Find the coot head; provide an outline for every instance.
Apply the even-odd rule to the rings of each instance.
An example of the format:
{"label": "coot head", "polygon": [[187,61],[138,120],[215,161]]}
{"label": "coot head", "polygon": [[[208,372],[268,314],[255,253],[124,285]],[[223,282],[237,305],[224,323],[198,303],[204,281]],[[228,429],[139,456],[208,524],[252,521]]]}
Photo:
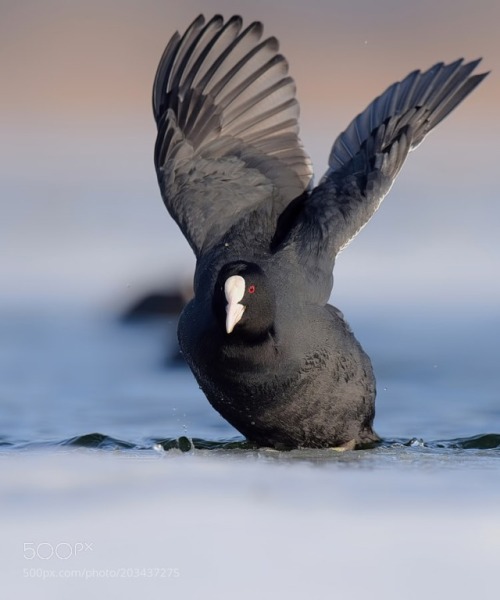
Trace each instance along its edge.
{"label": "coot head", "polygon": [[273,331],[276,307],[275,296],[269,280],[262,269],[257,264],[241,261],[226,264],[221,270],[217,279],[213,297],[213,309],[218,322],[228,337],[236,341],[257,341],[268,336]]}

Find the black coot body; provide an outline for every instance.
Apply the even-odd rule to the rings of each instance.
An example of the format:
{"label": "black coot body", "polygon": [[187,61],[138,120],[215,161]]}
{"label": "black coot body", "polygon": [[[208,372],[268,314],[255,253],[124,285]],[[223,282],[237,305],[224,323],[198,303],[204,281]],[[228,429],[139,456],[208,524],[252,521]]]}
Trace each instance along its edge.
{"label": "black coot body", "polygon": [[479,84],[486,74],[470,75],[479,61],[465,63],[462,59],[448,65],[440,63],[425,72],[416,71],[386,90],[334,141],[328,169],[318,185],[313,188],[311,163],[298,138],[298,108],[294,84],[275,38],[262,39],[262,25],[254,22],[244,29],[240,16],[224,21],[219,15],[206,22],[200,15],[182,36],[174,34],[160,61],[153,90],[153,106],[158,128],[155,162],[163,200],[197,256],[193,298],[181,315],[178,332],[181,349],[197,380],[213,407],[252,442],[278,448],[370,445],[378,439],[372,428],[375,409],[375,380],[371,364],[339,310],[327,304],[333,285],[332,272],[336,255],[368,221],[382,201],[410,151]]}

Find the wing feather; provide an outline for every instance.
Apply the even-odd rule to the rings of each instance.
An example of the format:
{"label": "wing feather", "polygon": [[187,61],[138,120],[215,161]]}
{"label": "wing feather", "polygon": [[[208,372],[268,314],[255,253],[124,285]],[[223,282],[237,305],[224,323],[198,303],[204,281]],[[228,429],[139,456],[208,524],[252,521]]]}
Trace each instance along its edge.
{"label": "wing feather", "polygon": [[[217,15],[208,22],[201,16],[194,20],[183,35],[175,34],[166,47],[157,70],[153,90],[153,109],[158,129],[155,151],[155,164],[164,202],[198,256],[216,243],[242,216],[253,211],[264,202],[270,205],[262,213],[278,216],[290,202],[308,188],[312,175],[311,163],[298,137],[298,120],[299,108],[295,95],[295,85],[288,73],[287,61],[279,52],[279,42],[273,37],[262,40],[263,26],[257,21],[243,29],[241,17],[235,16],[226,21]],[[271,221],[269,235],[271,239],[275,222]]]}
{"label": "wing feather", "polygon": [[403,80],[392,85],[351,122],[348,128],[336,139],[331,151],[328,169],[318,185],[304,202],[303,207],[284,243],[295,245],[297,256],[309,270],[312,264],[321,264],[323,277],[329,277],[337,254],[369,220],[387,194],[406,159],[409,152],[420,144],[429,132],[457,106],[489,73],[471,75],[480,60],[466,63],[461,59],[447,65],[439,62],[425,72],[413,71]]}

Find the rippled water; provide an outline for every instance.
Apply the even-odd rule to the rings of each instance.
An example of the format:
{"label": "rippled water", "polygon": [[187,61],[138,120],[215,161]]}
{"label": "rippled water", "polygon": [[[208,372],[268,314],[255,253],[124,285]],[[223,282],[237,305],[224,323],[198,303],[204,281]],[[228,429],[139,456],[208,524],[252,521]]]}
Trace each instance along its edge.
{"label": "rippled water", "polygon": [[171,358],[175,351],[174,324],[161,320],[126,325],[112,315],[52,311],[11,311],[0,315],[0,553],[1,586],[10,597],[83,598],[96,591],[131,599],[145,593],[204,598],[253,598],[264,589],[273,597],[283,597],[283,582],[287,582],[287,598],[328,597],[333,589],[340,597],[407,598],[438,597],[458,599],[491,594],[500,552],[500,412],[497,335],[498,321],[489,314],[466,321],[449,316],[446,321],[426,318],[410,322],[395,315],[376,320],[351,319],[352,325],[373,360],[378,379],[377,430],[384,442],[365,451],[301,450],[283,452],[251,446],[211,408],[186,368]]}
{"label": "rippled water", "polygon": [[[181,362],[176,361],[175,323],[162,318],[128,325],[109,315],[55,312],[51,313],[11,313],[0,315],[0,401],[1,413],[0,448],[4,451],[53,447],[86,447],[143,451],[167,450],[171,449],[251,452],[255,450],[212,409]],[[482,461],[500,456],[500,401],[497,368],[496,323],[489,317],[482,322],[477,318],[469,323],[430,323],[426,320],[392,328],[389,319],[378,328],[356,324],[356,330],[373,359],[378,381],[376,429],[385,440],[381,445],[364,453],[380,460],[398,453],[432,453],[438,456],[468,452]],[[338,454],[308,451],[322,458]],[[455,343],[458,330],[461,343]]]}

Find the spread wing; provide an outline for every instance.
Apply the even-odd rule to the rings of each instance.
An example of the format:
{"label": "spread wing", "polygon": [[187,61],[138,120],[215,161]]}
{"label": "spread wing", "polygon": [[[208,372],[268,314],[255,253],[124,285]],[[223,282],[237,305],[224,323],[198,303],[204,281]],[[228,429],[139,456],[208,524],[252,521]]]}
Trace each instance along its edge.
{"label": "spread wing", "polygon": [[353,238],[372,216],[390,189],[410,150],[416,148],[430,131],[443,120],[488,74],[470,75],[480,61],[465,63],[462,59],[448,65],[438,63],[425,72],[414,71],[403,80],[392,85],[351,122],[349,126],[335,141],[329,159],[329,168],[318,185],[304,202],[288,239],[296,248],[298,259],[308,268],[320,269],[324,277],[330,277],[336,255]]}
{"label": "spread wing", "polygon": [[163,198],[168,210],[178,224],[197,256],[215,244],[238,219],[263,203],[272,203],[272,212],[278,214],[308,187],[312,176],[311,164],[298,138],[298,104],[293,80],[288,76],[288,65],[284,57],[278,53],[278,41],[272,37],[261,41],[263,27],[256,21],[243,30],[241,17],[235,16],[225,22],[219,15],[206,22],[200,15],[182,36],[176,33],[167,45],[158,67],[153,89],[153,108],[158,130],[155,152],[155,165]]}

